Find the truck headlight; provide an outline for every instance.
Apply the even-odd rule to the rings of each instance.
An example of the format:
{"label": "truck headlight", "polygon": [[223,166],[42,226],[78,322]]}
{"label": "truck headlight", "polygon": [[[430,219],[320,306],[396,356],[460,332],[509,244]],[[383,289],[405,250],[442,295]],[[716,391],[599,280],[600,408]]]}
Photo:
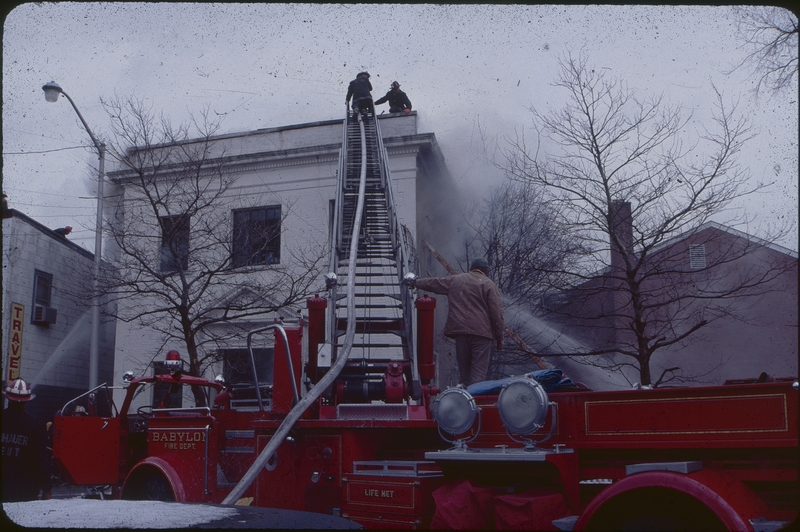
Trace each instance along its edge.
{"label": "truck headlight", "polygon": [[455,435],[462,434],[471,428],[474,423],[476,416],[478,410],[474,399],[466,390],[463,386],[459,386],[449,388],[437,395],[432,405],[432,412],[435,420],[441,429],[450,434]]}
{"label": "truck headlight", "polygon": [[500,417],[504,426],[508,432],[524,436],[543,428],[549,405],[547,394],[539,383],[531,378],[524,376],[511,379],[503,388],[498,397],[498,408]]}

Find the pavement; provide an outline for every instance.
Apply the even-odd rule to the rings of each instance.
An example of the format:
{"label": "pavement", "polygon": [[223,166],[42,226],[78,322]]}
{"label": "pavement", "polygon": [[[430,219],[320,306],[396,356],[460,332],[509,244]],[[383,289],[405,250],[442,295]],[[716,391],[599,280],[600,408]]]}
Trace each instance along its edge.
{"label": "pavement", "polygon": [[[225,529],[229,528],[250,529],[288,529],[309,530],[330,529],[334,530],[363,529],[361,525],[346,518],[310,512],[247,506],[226,506],[201,503],[156,503],[152,501],[116,501],[112,504],[114,511],[121,505],[134,515],[149,511],[148,504],[169,504],[174,510],[169,514],[179,514],[184,508],[195,514],[198,507],[218,508],[228,508],[234,511],[222,517],[210,518],[204,522],[192,524],[189,528],[198,529]],[[104,506],[99,492],[84,486],[63,485],[52,487],[52,501],[35,501],[31,503],[16,503],[22,505],[31,505],[30,508],[51,515],[60,515],[57,528],[69,528],[90,522],[102,523],[101,519],[108,517],[110,506]],[[51,528],[35,518],[30,523],[20,522],[9,524],[25,527],[35,523],[44,528]],[[78,511],[78,520],[73,523],[65,512],[67,508]],[[110,488],[102,496],[107,500],[111,499]],[[173,524],[169,528],[185,528],[178,524]],[[74,503],[65,500],[76,499]],[[0,527],[5,530],[11,529]]]}

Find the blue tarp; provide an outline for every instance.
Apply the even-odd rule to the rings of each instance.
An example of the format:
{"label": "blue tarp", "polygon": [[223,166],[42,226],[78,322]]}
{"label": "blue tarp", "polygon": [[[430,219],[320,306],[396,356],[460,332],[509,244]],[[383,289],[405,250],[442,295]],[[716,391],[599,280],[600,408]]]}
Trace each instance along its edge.
{"label": "blue tarp", "polygon": [[[551,369],[547,370],[540,370],[534,371],[525,375],[534,379],[542,385],[544,389],[547,393],[558,391],[566,387],[572,387],[574,382],[569,378],[564,378],[562,370],[558,369]],[[502,387],[516,377],[509,377],[498,380],[491,380],[475,383],[467,387],[467,392],[474,396],[479,395],[498,394]]]}

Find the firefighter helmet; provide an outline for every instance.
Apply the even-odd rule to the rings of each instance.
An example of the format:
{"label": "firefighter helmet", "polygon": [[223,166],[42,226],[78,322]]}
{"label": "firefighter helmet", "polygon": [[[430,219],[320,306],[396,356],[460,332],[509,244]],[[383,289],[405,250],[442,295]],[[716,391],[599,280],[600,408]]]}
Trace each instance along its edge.
{"label": "firefighter helmet", "polygon": [[488,261],[484,257],[480,257],[473,260],[470,265],[470,269],[488,269],[489,267]]}
{"label": "firefighter helmet", "polygon": [[9,384],[3,392],[3,395],[10,400],[15,401],[24,402],[32,400],[35,396],[31,391],[31,387],[27,382],[20,378],[21,379],[16,379]]}
{"label": "firefighter helmet", "polygon": [[399,89],[400,85],[397,81],[395,81],[391,83],[391,89]]}
{"label": "firefighter helmet", "polygon": [[369,78],[370,78],[370,74],[368,72],[364,71],[358,73],[357,78],[364,76],[364,77]]}

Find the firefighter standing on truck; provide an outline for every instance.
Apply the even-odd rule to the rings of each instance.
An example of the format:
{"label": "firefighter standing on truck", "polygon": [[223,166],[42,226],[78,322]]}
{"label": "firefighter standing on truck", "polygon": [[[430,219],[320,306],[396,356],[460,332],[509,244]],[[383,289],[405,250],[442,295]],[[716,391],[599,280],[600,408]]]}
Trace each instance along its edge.
{"label": "firefighter standing on truck", "polygon": [[9,405],[2,414],[2,502],[16,502],[38,500],[41,489],[43,499],[51,499],[50,457],[46,447],[47,439],[45,431],[24,409],[24,404],[36,397],[31,392],[29,384],[22,379],[15,379],[5,389],[2,394],[9,400]]}
{"label": "firefighter standing on truck", "polygon": [[441,278],[421,278],[410,281],[412,287],[448,296],[449,307],[447,319],[443,333],[456,341],[456,356],[460,378],[460,383],[466,386],[486,379],[493,337],[498,349],[503,349],[505,324],[503,315],[502,298],[499,288],[488,277],[488,262],[483,257],[472,260],[469,272]]}

